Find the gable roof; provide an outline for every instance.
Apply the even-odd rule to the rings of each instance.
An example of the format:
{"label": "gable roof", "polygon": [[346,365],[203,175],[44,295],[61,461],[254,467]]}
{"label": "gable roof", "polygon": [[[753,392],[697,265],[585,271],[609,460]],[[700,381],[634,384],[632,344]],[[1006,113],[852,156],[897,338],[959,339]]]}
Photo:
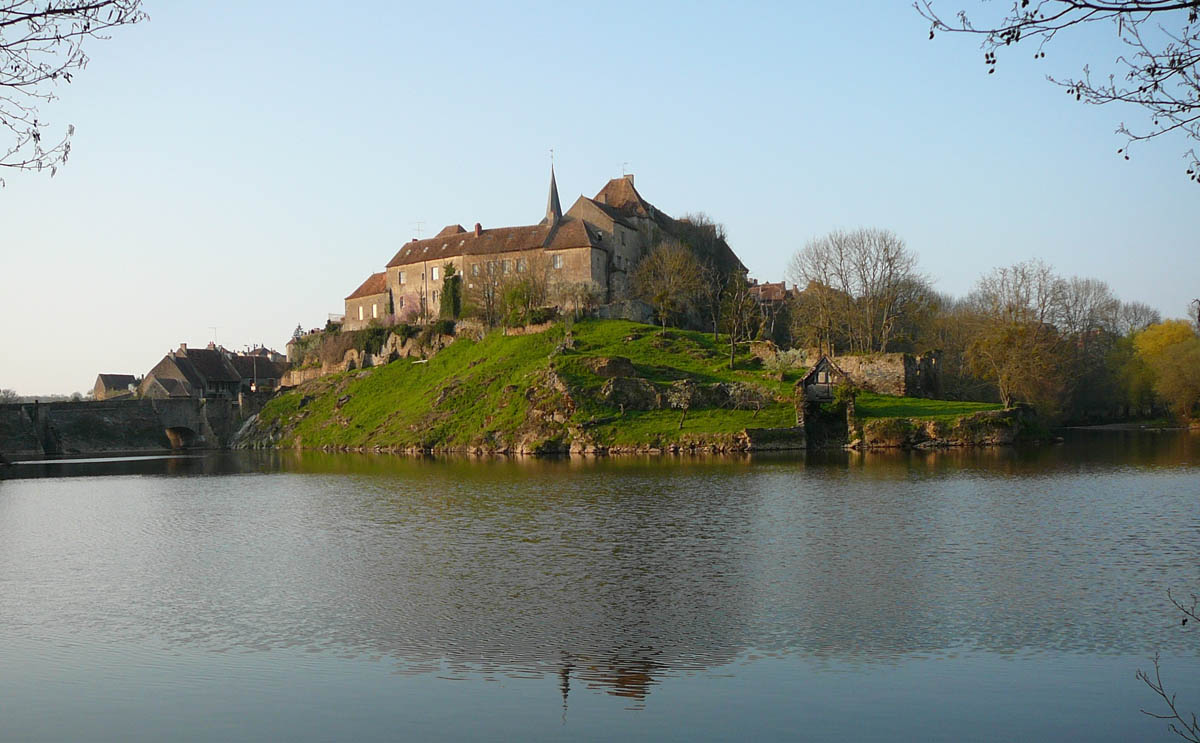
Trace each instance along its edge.
{"label": "gable roof", "polygon": [[287,368],[286,362],[274,362],[265,357],[253,355],[236,355],[231,358],[230,362],[243,380],[252,379],[278,379],[283,376]]}
{"label": "gable roof", "polygon": [[461,224],[456,224],[452,225],[449,225],[445,227],[436,234],[435,237],[444,237],[455,234],[465,233],[466,231]]}
{"label": "gable roof", "polygon": [[594,200],[610,207],[627,216],[639,216],[646,217],[651,216],[651,205],[642,198],[635,188],[631,176],[611,179],[597,194]]}
{"label": "gable roof", "polygon": [[482,229],[478,235],[472,232],[412,241],[404,245],[388,263],[388,268],[427,261],[441,261],[460,256],[480,255],[541,249],[555,250],[582,247],[596,247],[600,245],[599,230],[579,219],[564,219],[554,224],[546,224]]}
{"label": "gable roof", "polygon": [[169,397],[190,397],[190,392],[183,382],[174,378],[166,377],[158,377],[150,375],[143,384],[143,394],[153,385],[157,384],[166,394]]}
{"label": "gable roof", "polygon": [[98,380],[105,390],[127,390],[129,385],[135,384],[137,380],[134,375],[124,374],[106,374],[102,373],[98,375]]}
{"label": "gable roof", "polygon": [[223,353],[217,350],[201,349],[187,349],[186,351],[176,355],[176,362],[183,361],[191,364],[195,370],[209,382],[241,382],[241,377]]}
{"label": "gable roof", "polygon": [[819,371],[828,370],[839,376],[844,380],[849,378],[827,355],[822,355],[805,376],[800,380],[800,384],[805,386],[811,383]]}
{"label": "gable roof", "polygon": [[379,272],[371,275],[350,295],[345,298],[347,300],[380,294],[387,293],[386,280],[386,272]]}

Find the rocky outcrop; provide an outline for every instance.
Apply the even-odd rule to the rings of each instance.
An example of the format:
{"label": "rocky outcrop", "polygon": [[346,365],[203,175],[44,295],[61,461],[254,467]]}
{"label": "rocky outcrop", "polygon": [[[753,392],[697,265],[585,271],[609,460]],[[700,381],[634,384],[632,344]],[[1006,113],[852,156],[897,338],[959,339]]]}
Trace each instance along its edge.
{"label": "rocky outcrop", "polygon": [[599,396],[601,401],[610,406],[624,410],[654,410],[662,407],[662,397],[655,386],[647,380],[639,377],[615,377],[608,380],[600,389]]}

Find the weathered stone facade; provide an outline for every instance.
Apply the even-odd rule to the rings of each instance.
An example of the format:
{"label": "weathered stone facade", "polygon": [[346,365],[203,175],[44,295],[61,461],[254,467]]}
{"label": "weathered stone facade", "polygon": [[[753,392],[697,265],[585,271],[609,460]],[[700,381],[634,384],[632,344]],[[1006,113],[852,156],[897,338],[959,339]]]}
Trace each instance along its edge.
{"label": "weathered stone facade", "polygon": [[838,356],[834,359],[839,368],[861,389],[875,393],[902,396],[936,398],[941,394],[941,374],[939,354],[932,352],[918,356],[905,353],[873,354],[857,356]]}
{"label": "weathered stone facade", "polygon": [[[634,187],[632,174],[611,181],[593,198],[580,197],[565,214],[561,209],[553,170],[545,216],[538,224],[513,227],[485,228],[479,223],[470,231],[457,224],[447,226],[431,238],[411,240],[396,253],[381,274],[374,274],[346,299],[345,331],[369,326],[373,320],[384,325],[437,317],[448,265],[462,277],[464,295],[516,279],[531,271],[543,276],[558,304],[570,303],[558,289],[569,288],[588,293],[599,303],[619,302],[630,298],[630,272],[647,252],[663,238],[678,237],[710,228],[671,218],[643,199]],[[711,255],[700,256],[728,269],[745,270],[726,242],[715,236],[706,242]]]}

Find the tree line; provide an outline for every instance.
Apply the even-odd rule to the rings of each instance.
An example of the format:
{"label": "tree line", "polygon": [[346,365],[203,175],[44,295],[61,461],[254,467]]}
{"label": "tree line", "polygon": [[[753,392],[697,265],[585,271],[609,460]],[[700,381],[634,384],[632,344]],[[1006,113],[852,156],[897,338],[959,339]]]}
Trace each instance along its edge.
{"label": "tree line", "polygon": [[[729,346],[732,366],[739,346],[756,339],[771,340],[782,348],[804,348],[833,355],[882,352],[939,352],[946,398],[1033,403],[1045,416],[1065,422],[1095,422],[1172,414],[1182,419],[1196,419],[1200,400],[1200,300],[1192,304],[1190,319],[1165,320],[1146,303],[1120,300],[1106,282],[1095,278],[1058,275],[1048,264],[1036,259],[994,269],[980,277],[966,297],[954,297],[935,291],[931,277],[920,271],[918,257],[895,232],[877,229],[835,231],[807,242],[791,259],[786,277],[796,287],[779,300],[767,297],[740,270],[722,270],[696,256],[705,254],[682,241],[665,241],[653,249],[634,271],[635,294],[653,307],[659,324],[707,329]],[[712,234],[723,238],[724,230],[715,224]]]}

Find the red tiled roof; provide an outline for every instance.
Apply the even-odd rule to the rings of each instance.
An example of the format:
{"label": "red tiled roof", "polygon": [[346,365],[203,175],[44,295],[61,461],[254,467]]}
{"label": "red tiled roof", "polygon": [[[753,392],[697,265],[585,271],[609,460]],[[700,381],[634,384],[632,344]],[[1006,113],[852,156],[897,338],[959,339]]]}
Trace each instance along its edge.
{"label": "red tiled roof", "polygon": [[485,229],[478,235],[472,232],[412,241],[405,244],[386,265],[390,267],[428,261],[440,261],[459,256],[491,254],[539,249],[545,248],[553,250],[596,246],[600,245],[600,231],[579,219],[563,219],[557,226],[546,224]]}
{"label": "red tiled roof", "polygon": [[466,231],[461,224],[456,224],[452,225],[449,225],[445,227],[434,236],[436,237],[444,237],[455,234],[465,233]]}
{"label": "red tiled roof", "polygon": [[381,272],[373,274],[366,280],[350,295],[345,298],[346,300],[386,293],[386,272]]}
{"label": "red tiled roof", "polygon": [[650,216],[650,205],[642,199],[630,178],[623,177],[610,180],[595,197],[594,201],[605,204],[626,215]]}

